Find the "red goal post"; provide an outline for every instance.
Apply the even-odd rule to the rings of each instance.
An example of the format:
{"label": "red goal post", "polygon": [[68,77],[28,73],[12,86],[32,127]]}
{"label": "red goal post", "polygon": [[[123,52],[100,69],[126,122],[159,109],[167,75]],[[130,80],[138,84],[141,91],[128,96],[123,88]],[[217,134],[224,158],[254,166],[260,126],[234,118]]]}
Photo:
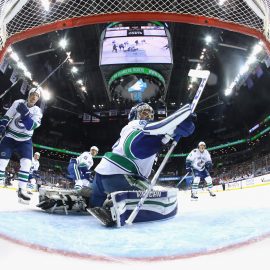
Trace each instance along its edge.
{"label": "red goal post", "polygon": [[3,57],[8,47],[14,43],[29,38],[46,33],[58,30],[92,24],[107,23],[118,21],[156,21],[177,22],[222,28],[228,30],[256,37],[264,43],[268,52],[270,52],[269,18],[270,4],[270,0],[157,0],[69,0],[2,0],[0,3],[0,62]]}

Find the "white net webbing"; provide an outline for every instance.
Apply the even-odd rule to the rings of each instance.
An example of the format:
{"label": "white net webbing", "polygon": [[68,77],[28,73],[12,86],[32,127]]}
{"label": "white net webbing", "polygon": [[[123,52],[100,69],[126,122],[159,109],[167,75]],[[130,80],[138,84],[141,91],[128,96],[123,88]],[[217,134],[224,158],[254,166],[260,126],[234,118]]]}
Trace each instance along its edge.
{"label": "white net webbing", "polygon": [[[0,5],[0,51],[8,38],[15,34],[43,25],[50,24],[59,21],[63,21],[72,18],[80,18],[88,16],[94,16],[108,14],[143,12],[150,13],[156,12],[166,14],[186,14],[218,19],[220,21],[233,23],[252,28],[267,34],[266,25],[269,21],[266,17],[270,7],[270,0],[190,0],[120,0],[55,0],[51,1],[43,0],[1,0]],[[45,10],[43,3],[50,2],[49,7]]]}

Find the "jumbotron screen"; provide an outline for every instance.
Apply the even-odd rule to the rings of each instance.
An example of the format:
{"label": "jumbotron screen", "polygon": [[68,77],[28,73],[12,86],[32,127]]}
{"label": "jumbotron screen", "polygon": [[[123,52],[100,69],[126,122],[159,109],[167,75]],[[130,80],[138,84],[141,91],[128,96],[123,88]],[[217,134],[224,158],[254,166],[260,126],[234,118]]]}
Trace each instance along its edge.
{"label": "jumbotron screen", "polygon": [[161,26],[140,26],[134,27],[126,26],[128,27],[106,28],[104,36],[101,46],[100,65],[143,63],[165,63],[172,64],[172,57],[169,34],[165,28]]}

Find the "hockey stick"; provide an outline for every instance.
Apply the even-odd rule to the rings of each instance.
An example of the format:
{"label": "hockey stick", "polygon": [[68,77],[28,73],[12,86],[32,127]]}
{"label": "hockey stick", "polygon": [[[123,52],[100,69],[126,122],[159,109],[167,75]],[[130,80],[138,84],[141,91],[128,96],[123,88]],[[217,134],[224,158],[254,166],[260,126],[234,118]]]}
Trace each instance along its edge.
{"label": "hockey stick", "polygon": [[[171,154],[176,146],[178,142],[174,140],[172,143],[170,148],[164,158],[159,168],[153,177],[149,186],[132,212],[128,218],[125,222],[126,224],[131,225],[136,217],[141,208],[149,194],[158,180],[159,176],[166,164]],[[207,81],[210,74],[210,71],[206,70],[190,70],[189,74],[188,75],[192,77],[196,77],[202,79],[198,89],[193,100],[191,104],[191,113],[193,113],[196,107],[204,89]]]}
{"label": "hockey stick", "polygon": [[[43,84],[60,68],[70,57],[70,53],[67,53],[67,56],[64,61],[57,66],[42,82],[38,84],[36,88],[40,87]],[[19,79],[14,83],[9,87],[9,88],[5,90],[3,94],[0,95],[0,99],[1,99],[20,81],[20,79]]]}
{"label": "hockey stick", "polygon": [[[36,86],[35,90],[36,92],[39,87],[40,87],[54,74],[66,61],[70,59],[70,53],[67,53],[67,57],[50,73],[44,80],[43,78],[43,81]],[[44,99],[42,99],[40,104],[40,108],[42,112],[43,114],[46,106],[46,103]]]}
{"label": "hockey stick", "polygon": [[0,99],[1,99],[15,86],[15,84],[16,86],[19,81],[19,79],[14,83],[13,83],[10,87],[5,90],[3,94],[0,95]]}
{"label": "hockey stick", "polygon": [[64,61],[59,64],[44,80],[42,82],[38,84],[37,88],[41,86],[43,84],[57,71],[70,57],[70,53],[67,53],[67,56]]}
{"label": "hockey stick", "polygon": [[183,181],[184,179],[185,181],[185,178],[189,175],[189,171],[179,182],[176,186],[177,189]]}

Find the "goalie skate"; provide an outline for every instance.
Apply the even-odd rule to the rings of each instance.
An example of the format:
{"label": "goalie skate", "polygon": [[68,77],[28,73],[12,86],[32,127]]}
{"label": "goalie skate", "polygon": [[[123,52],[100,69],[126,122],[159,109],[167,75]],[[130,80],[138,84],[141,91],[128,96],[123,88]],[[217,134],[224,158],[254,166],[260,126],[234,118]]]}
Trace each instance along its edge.
{"label": "goalie skate", "polygon": [[111,211],[108,209],[101,207],[95,207],[93,208],[88,208],[86,209],[88,213],[89,213],[97,219],[104,225],[107,227],[113,227],[117,224],[116,223],[112,218]]}

